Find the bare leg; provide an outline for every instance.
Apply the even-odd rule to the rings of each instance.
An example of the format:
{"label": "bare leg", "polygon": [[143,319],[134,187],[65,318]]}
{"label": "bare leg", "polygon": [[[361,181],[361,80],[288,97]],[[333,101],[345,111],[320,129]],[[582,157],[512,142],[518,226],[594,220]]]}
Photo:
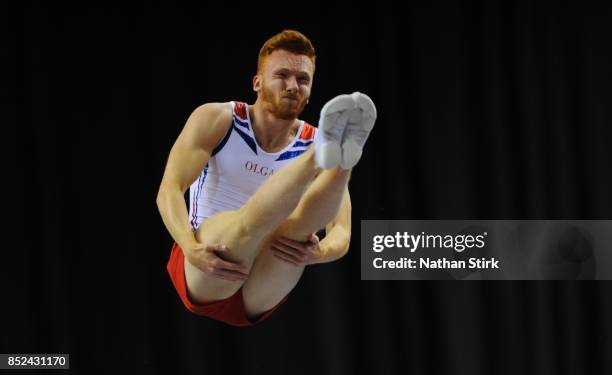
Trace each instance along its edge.
{"label": "bare leg", "polygon": [[[225,245],[231,250],[224,254],[224,258],[242,262],[250,268],[263,240],[271,233],[293,212],[312,180],[320,170],[314,161],[312,146],[310,149],[268,179],[246,203],[243,207],[236,211],[221,212],[207,219],[198,229],[195,234],[196,239],[205,245],[219,243]],[[206,275],[185,259],[185,275],[190,296],[195,303],[205,303],[229,297],[237,291],[243,284],[239,281],[233,282],[219,279]]]}
{"label": "bare leg", "polygon": [[[306,241],[311,234],[322,228],[336,216],[343,199],[343,195],[348,183],[349,171],[338,169],[324,171],[316,178],[302,198],[299,204],[287,219],[278,227],[276,231],[265,240],[254,263],[248,280],[243,283],[243,297],[248,318],[254,318],[271,309],[283,299],[296,285],[304,271],[304,266],[297,267],[274,257],[269,248],[271,241],[278,236],[284,236],[299,241]],[[348,195],[344,195],[344,199],[348,199]]]}
{"label": "bare leg", "polygon": [[[350,172],[337,169],[324,172],[314,182],[310,193],[302,197],[309,185],[320,170],[314,160],[314,146],[309,150],[267,180],[240,210],[218,213],[205,221],[196,233],[196,239],[204,245],[220,243],[232,249],[225,256],[228,260],[241,261],[250,268],[259,251],[269,247],[263,240],[275,233],[280,233],[301,241],[331,220],[337,214]],[[375,108],[370,98],[360,93],[335,97],[322,108],[320,126],[315,139],[318,164],[330,168],[339,164],[346,169],[352,168],[360,158],[363,146],[374,124],[376,116]],[[194,267],[186,260],[185,271],[188,290],[193,301],[197,303],[204,303],[225,298],[235,293],[244,283],[221,280],[208,276]],[[292,272],[295,282],[289,283],[292,289],[302,273]],[[277,294],[272,294],[266,303],[253,307],[253,311],[273,300]],[[252,281],[253,288],[257,287],[257,281]],[[258,266],[265,269],[266,262]],[[247,293],[247,300],[251,300],[251,294]],[[303,197],[303,204],[298,205]],[[264,274],[266,270],[257,273]]]}
{"label": "bare leg", "polygon": [[347,185],[350,170],[359,160],[362,154],[364,144],[374,125],[376,114],[375,106],[368,96],[357,92],[350,95],[341,95],[328,102],[322,109],[318,132],[315,137],[318,164],[329,168],[339,164],[346,170],[336,169],[332,171],[325,171],[315,180],[291,215],[266,239],[256,260],[248,280],[244,283],[243,294],[247,316],[253,318],[268,310],[278,303],[297,283],[303,272],[304,267],[296,267],[273,257],[269,245],[274,237],[281,235],[303,242],[315,231],[319,229],[333,219],[337,213],[342,201],[349,203],[348,194],[344,195]]}

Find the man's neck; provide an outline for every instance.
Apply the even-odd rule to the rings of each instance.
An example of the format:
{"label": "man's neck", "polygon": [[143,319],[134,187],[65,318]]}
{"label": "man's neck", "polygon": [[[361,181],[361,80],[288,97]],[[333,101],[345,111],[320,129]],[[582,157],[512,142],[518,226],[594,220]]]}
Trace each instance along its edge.
{"label": "man's neck", "polygon": [[296,119],[285,120],[277,117],[265,109],[263,103],[258,99],[254,105],[250,107],[250,114],[251,124],[258,144],[265,152],[276,152],[281,150],[287,146],[292,138],[294,137],[300,122]]}

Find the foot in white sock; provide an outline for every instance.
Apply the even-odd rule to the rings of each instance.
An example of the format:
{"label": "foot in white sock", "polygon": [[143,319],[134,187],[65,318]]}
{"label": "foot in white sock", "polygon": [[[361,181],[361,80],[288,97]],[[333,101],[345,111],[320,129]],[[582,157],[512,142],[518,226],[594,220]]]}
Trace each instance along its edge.
{"label": "foot in white sock", "polygon": [[315,160],[319,166],[324,169],[330,169],[340,164],[342,157],[342,153],[341,146],[344,130],[347,125],[350,116],[355,109],[355,101],[351,95],[343,94],[332,99],[325,104],[321,111],[317,132],[315,136]]}
{"label": "foot in white sock", "polygon": [[354,92],[351,96],[355,104],[356,109],[351,112],[348,122],[344,130],[341,143],[342,155],[340,164],[342,168],[347,170],[353,168],[360,159],[363,152],[363,148],[370,133],[374,126],[377,115],[376,109],[372,100],[365,94],[358,92]]}

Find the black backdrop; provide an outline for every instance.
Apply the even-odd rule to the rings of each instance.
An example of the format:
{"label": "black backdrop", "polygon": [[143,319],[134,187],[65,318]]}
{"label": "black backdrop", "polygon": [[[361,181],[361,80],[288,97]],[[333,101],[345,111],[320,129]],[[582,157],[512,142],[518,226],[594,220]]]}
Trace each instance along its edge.
{"label": "black backdrop", "polygon": [[[343,12],[314,9],[312,4],[228,5],[223,9],[165,4],[63,6],[30,4],[3,14],[3,102],[9,160],[17,165],[14,176],[5,176],[9,222],[7,237],[15,241],[2,252],[2,353],[70,353],[73,373],[94,373],[117,369],[148,373],[351,374],[355,373],[534,374],[612,374],[612,299],[610,283],[589,281],[537,282],[377,282],[360,281],[359,224],[362,219],[611,219],[611,51],[608,37],[610,13],[605,8],[582,4],[519,1],[498,4],[483,2],[411,5],[401,10],[378,2],[369,5],[345,4]],[[312,99],[302,118],[314,124],[321,106],[334,95],[358,90],[368,93],[378,105],[379,120],[351,182],[354,228],[351,252],[339,262],[310,267],[284,306],[263,324],[242,330],[189,314],[181,305],[164,268],[172,242],[157,212],[155,198],[168,152],[190,112],[204,101],[255,100],[251,85],[259,47],[268,37],[285,28],[296,28],[311,38],[319,54]]]}

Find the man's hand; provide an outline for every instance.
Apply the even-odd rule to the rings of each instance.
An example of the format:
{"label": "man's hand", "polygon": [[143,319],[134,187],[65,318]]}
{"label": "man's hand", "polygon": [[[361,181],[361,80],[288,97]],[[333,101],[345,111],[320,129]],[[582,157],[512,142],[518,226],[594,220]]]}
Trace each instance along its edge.
{"label": "man's hand", "polygon": [[271,246],[271,250],[274,256],[279,259],[297,267],[304,266],[316,263],[323,256],[319,243],[319,238],[314,234],[305,242],[300,242],[284,237],[279,237],[272,242]]}
{"label": "man's hand", "polygon": [[197,243],[189,248],[189,250],[185,251],[185,255],[188,259],[190,263],[206,274],[210,276],[229,281],[245,281],[248,277],[248,268],[239,262],[233,262],[222,259],[216,252],[226,252],[229,250],[226,245],[212,244],[207,246]]}

